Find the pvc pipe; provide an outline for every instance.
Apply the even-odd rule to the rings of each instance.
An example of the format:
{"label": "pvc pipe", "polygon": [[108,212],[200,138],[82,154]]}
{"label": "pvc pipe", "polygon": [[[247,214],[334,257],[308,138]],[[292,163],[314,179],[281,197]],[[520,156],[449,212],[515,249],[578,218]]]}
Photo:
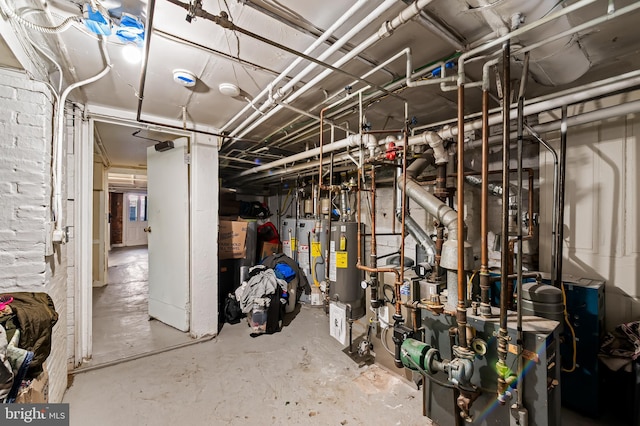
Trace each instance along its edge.
{"label": "pvc pipe", "polygon": [[[410,6],[401,11],[399,15],[391,21],[385,22],[378,32],[372,35],[362,43],[357,46],[348,54],[343,57],[332,65],[337,68],[345,64],[357,55],[378,41],[390,35],[395,29],[414,17],[425,7],[434,0],[418,0]],[[244,136],[268,119],[282,108],[276,107],[271,110],[257,120],[255,120],[255,114],[239,126],[241,128],[248,123],[253,122],[250,126],[242,131],[240,134],[234,136],[240,137]],[[305,85],[290,96],[287,100],[289,103],[302,95],[311,89],[330,74],[332,70],[325,70]],[[364,20],[353,29],[357,29],[358,33],[366,25],[360,25],[367,21]],[[390,2],[386,1],[383,6]],[[381,5],[376,11],[382,7]],[[392,1],[391,3],[397,3]]]}
{"label": "pvc pipe", "polygon": [[[617,75],[606,79],[597,81],[562,91],[555,92],[525,101],[525,106],[557,98],[561,96],[565,96],[608,85],[621,82],[636,77],[640,76],[640,70],[636,70],[621,75]],[[413,133],[421,130],[442,127],[450,124],[455,123],[456,119],[449,119],[418,126],[413,128]],[[465,115],[465,120],[475,119],[481,117],[482,113],[473,113]],[[490,109],[489,114],[494,114],[502,111],[501,107]],[[624,87],[615,89],[610,91],[616,91],[631,87],[635,84],[630,84]],[[513,103],[511,108],[517,108],[517,104]],[[467,124],[473,124],[471,122]]]}
{"label": "pvc pipe", "polygon": [[[276,167],[282,166],[286,164],[310,158],[319,154],[320,152],[320,148],[315,148],[284,158],[280,159],[264,165],[258,166],[240,173],[237,177],[243,177]],[[346,138],[327,145],[323,148],[325,152],[331,152],[350,147],[357,147],[366,146],[370,138],[376,138],[370,134],[354,134],[356,135],[351,135]]]}
{"label": "pvc pipe", "polygon": [[[387,0],[382,5],[377,8],[366,18],[353,28],[320,56],[319,59],[324,59],[337,51],[367,25],[377,18],[396,2]],[[304,51],[305,55],[310,53],[325,42],[330,36],[363,6],[368,2],[365,0],[360,0],[351,8],[319,38],[308,48]],[[255,107],[257,101],[261,100],[264,96],[268,94],[268,88],[265,88],[246,106],[226,123],[220,130],[223,131],[227,129],[251,108]],[[299,82],[317,66],[316,64],[310,64],[293,79],[288,82],[282,89],[285,93]],[[304,60],[301,58],[296,58],[270,85],[274,86],[281,81]],[[244,127],[256,118],[256,112],[255,112],[236,128],[235,132]],[[265,103],[259,107],[260,112],[265,112],[270,105]]]}
{"label": "pvc pipe", "polygon": [[[578,103],[614,92],[630,88],[640,84],[640,71],[634,71],[627,74],[633,74],[634,77],[609,84],[581,90],[569,90],[565,92],[560,92],[557,97],[542,101],[524,106],[524,115],[527,116],[571,104]],[[438,133],[443,139],[450,139],[457,135],[457,126],[452,126],[441,129]],[[465,129],[479,130],[482,126],[482,120],[480,119],[465,123]],[[502,123],[502,114],[494,114],[489,117],[489,126]],[[510,110],[509,119],[515,119],[517,116],[517,105]]]}
{"label": "pvc pipe", "polygon": [[[620,76],[589,84],[558,93],[558,97],[551,98],[547,96],[532,99],[529,104],[525,101],[524,116],[531,115],[570,104],[581,102],[640,85],[640,69]],[[640,101],[636,101],[567,118],[567,126],[574,126],[622,115],[640,112]],[[252,175],[261,171],[267,170],[297,161],[308,159],[319,154],[318,149],[312,149],[296,155],[247,170],[241,173],[238,177]],[[442,128],[437,134],[444,139],[450,139],[457,135],[457,126]],[[420,144],[427,144],[428,132],[409,137],[409,146]],[[538,132],[542,133],[556,129],[559,124],[547,123],[532,127]],[[482,129],[482,119],[465,123],[465,128]],[[489,117],[489,125],[500,124],[502,119],[501,114],[495,114]],[[332,148],[334,144],[344,142],[344,140],[324,146],[325,153],[341,149],[346,146]],[[467,142],[464,147],[473,148],[481,147],[481,142]],[[502,135],[489,138],[490,145],[498,140],[502,140]],[[404,141],[397,141],[396,146],[402,146]],[[517,110],[512,110],[511,114],[515,117]]]}
{"label": "pvc pipe", "polygon": [[63,145],[64,123],[64,109],[66,100],[68,96],[74,89],[94,82],[100,79],[110,72],[113,65],[108,54],[105,38],[101,36],[100,43],[106,64],[104,69],[97,74],[87,79],[75,83],[67,87],[62,94],[58,103],[56,130],[54,142],[55,148],[55,174],[54,183],[55,227],[53,235],[53,241],[59,243],[64,241],[64,234],[62,216],[62,163]]}

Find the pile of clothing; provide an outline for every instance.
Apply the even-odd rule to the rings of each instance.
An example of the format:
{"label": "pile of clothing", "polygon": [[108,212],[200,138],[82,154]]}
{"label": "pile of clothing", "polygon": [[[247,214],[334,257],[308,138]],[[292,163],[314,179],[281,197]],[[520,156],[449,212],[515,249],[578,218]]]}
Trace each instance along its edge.
{"label": "pile of clothing", "polygon": [[0,402],[10,403],[14,402],[23,383],[38,376],[43,370],[43,364],[51,352],[51,345],[52,329],[59,318],[52,300],[49,295],[42,293],[17,292],[9,294],[0,294]]}
{"label": "pile of clothing", "polygon": [[272,333],[281,330],[284,314],[293,311],[299,298],[302,293],[310,294],[311,289],[305,274],[294,260],[284,254],[274,254],[265,258],[261,264],[250,268],[248,277],[234,292],[226,297],[223,310],[225,321],[231,324],[239,323],[241,319],[246,317],[255,334]]}
{"label": "pile of clothing", "polygon": [[256,334],[268,333],[272,333],[280,330],[282,326],[282,321],[284,314],[284,308],[287,304],[288,294],[286,281],[277,277],[274,270],[263,265],[258,265],[249,269],[249,279],[236,289],[235,294],[242,312],[248,315],[250,325]]}

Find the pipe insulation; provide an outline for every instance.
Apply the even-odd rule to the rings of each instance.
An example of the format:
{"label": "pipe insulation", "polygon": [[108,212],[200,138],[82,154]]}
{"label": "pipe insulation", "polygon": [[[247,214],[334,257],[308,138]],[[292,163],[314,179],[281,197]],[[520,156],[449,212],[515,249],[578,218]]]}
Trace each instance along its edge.
{"label": "pipe insulation", "polygon": [[[339,60],[331,65],[338,69],[362,52],[380,40],[389,36],[399,27],[412,19],[419,14],[421,10],[431,3],[434,0],[418,0],[410,6],[401,11],[393,20],[385,22],[378,31],[356,47],[348,54],[344,56]],[[237,128],[236,131],[249,123],[253,123],[235,136],[242,137],[270,118],[282,108],[277,106],[256,120],[257,114],[256,112]],[[321,81],[331,74],[332,70],[325,70],[297,91],[287,98],[287,103],[293,101],[316,86]],[[391,3],[395,4],[398,2],[392,1]]]}
{"label": "pipe insulation", "polygon": [[[321,151],[320,147],[318,147],[278,160],[274,161],[270,163],[252,168],[242,172],[237,177],[243,177],[298,161],[303,160],[319,155]],[[324,146],[322,150],[325,153],[333,152],[339,150],[351,147],[356,148],[365,147],[370,143],[377,143],[373,134],[355,134],[354,135],[350,135],[346,138]]]}
{"label": "pipe insulation", "polygon": [[[322,54],[318,58],[322,60],[327,58],[338,50],[361,31],[368,25],[396,3],[395,1],[387,0],[377,8],[357,25],[351,29]],[[303,53],[310,54],[321,45],[341,26],[367,2],[361,0],[351,8],[319,38],[308,48]],[[254,97],[252,101],[226,123],[220,130],[223,131],[230,128],[230,126],[251,109],[256,107],[257,102],[268,95],[269,89],[267,88]],[[310,64],[279,90],[280,93],[286,93],[295,87],[302,79],[316,68],[318,64]],[[260,115],[265,113],[274,104],[265,102],[257,109],[261,112],[255,111],[243,122],[235,127],[235,132],[240,131],[253,121]],[[274,87],[280,82],[302,62],[303,58],[296,58],[269,86]],[[354,57],[361,52],[358,52]]]}
{"label": "pipe insulation", "polygon": [[[581,87],[559,92],[552,98],[545,96],[525,102],[524,113],[525,117],[549,110],[559,108],[563,105],[567,105],[579,103],[620,91],[627,90],[640,85],[640,71],[634,71],[617,77],[604,80],[600,82],[590,83]],[[241,177],[255,174],[261,171],[267,170],[297,161],[309,159],[319,154],[318,149],[312,149],[302,153],[247,170],[237,175]],[[601,111],[608,110],[613,111],[620,108],[620,114],[636,112],[631,107],[632,112],[625,112],[629,104],[605,109],[567,118],[567,125],[572,126],[598,120],[597,116]],[[458,126],[445,126],[436,133],[443,139],[452,139],[458,135]],[[408,140],[409,146],[428,143],[429,131],[412,136]],[[465,130],[481,130],[483,119],[479,118],[465,123]],[[502,124],[502,113],[498,112],[488,117],[488,126]],[[342,149],[349,145],[337,147],[333,147],[334,144],[344,143],[345,139],[324,146],[324,152],[330,152]],[[514,104],[510,112],[510,119],[517,119],[517,105]],[[476,147],[475,142],[465,143],[465,147]],[[402,146],[405,141],[397,141],[396,146]],[[538,126],[534,126],[535,131],[543,132]],[[490,137],[490,144],[494,141],[494,137]],[[482,144],[477,141],[477,148]],[[608,115],[608,118],[616,115]],[[500,141],[502,137],[497,135]],[[384,144],[383,140],[379,145]]]}

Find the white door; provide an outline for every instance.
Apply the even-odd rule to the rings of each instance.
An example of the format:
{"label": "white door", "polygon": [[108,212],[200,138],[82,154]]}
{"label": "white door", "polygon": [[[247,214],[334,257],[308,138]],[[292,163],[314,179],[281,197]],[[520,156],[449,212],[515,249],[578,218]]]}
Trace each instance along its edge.
{"label": "white door", "polygon": [[189,229],[188,214],[189,208],[188,185],[188,171],[186,161],[187,138],[182,138],[174,141],[174,149],[162,152],[156,152],[153,146],[147,149],[148,195],[148,233],[149,277],[149,315],[181,331],[189,331]]}
{"label": "white door", "polygon": [[147,194],[143,193],[125,193],[123,206],[124,210],[123,214],[124,222],[124,233],[123,244],[127,246],[147,245],[148,241],[147,234],[144,230],[148,227],[147,216]]}

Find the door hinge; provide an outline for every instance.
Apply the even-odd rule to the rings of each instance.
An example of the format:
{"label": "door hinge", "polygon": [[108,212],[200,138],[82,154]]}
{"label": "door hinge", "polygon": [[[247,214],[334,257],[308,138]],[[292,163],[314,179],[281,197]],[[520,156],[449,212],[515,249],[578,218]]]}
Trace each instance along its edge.
{"label": "door hinge", "polygon": [[191,164],[191,154],[189,153],[185,153],[184,156],[184,161],[187,165]]}

